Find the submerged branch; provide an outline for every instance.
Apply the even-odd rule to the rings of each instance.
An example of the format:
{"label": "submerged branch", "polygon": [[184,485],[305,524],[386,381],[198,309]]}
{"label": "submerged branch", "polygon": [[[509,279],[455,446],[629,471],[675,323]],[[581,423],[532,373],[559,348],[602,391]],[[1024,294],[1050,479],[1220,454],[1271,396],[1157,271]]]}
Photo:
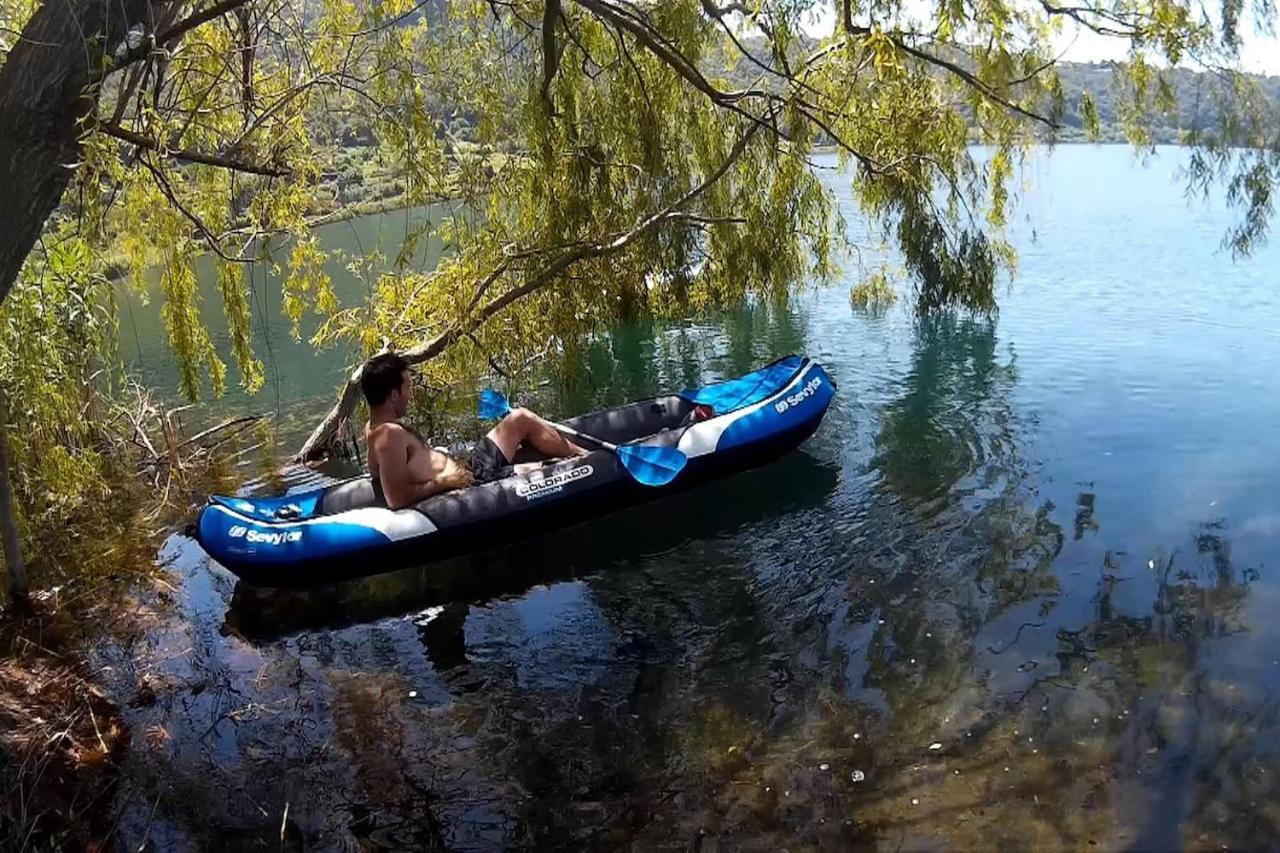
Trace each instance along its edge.
{"label": "submerged branch", "polygon": [[[177,446],[177,450],[182,450],[192,445],[196,445],[210,437],[217,436],[229,430],[233,430],[232,434],[237,433],[248,427],[261,421],[264,416],[258,415],[246,415],[227,419],[212,427],[206,429],[183,441]],[[224,435],[219,438],[219,443],[230,436]]]}

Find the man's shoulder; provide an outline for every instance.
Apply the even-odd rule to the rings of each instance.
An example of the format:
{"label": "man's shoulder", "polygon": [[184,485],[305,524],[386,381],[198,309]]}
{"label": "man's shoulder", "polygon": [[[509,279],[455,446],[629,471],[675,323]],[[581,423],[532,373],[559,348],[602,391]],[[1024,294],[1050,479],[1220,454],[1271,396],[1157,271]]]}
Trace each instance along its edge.
{"label": "man's shoulder", "polygon": [[385,422],[374,426],[370,426],[367,431],[367,441],[371,444],[400,443],[413,438],[412,432],[402,425],[396,422]]}

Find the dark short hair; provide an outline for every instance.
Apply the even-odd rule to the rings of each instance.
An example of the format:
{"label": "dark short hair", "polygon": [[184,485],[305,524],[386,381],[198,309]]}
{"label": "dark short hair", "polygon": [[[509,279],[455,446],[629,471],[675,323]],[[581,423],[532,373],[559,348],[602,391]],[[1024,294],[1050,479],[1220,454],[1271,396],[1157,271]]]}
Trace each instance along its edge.
{"label": "dark short hair", "polygon": [[404,374],[409,368],[409,363],[401,356],[394,353],[381,353],[368,360],[363,366],[360,377],[361,388],[369,406],[377,406],[384,402],[392,392],[401,386]]}

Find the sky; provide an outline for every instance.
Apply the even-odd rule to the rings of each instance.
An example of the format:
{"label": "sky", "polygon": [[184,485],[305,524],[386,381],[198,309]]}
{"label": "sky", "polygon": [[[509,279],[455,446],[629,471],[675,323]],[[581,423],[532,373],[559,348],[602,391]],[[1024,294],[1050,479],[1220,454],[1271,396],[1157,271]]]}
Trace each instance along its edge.
{"label": "sky", "polygon": [[[1124,59],[1127,50],[1126,43],[1118,39],[1105,37],[1089,31],[1082,31],[1064,35],[1060,42],[1066,51],[1064,58],[1069,61],[1092,62]],[[1280,42],[1273,36],[1261,36],[1253,32],[1251,27],[1242,27],[1241,68],[1252,73],[1280,75]]]}
{"label": "sky", "polygon": [[[1128,43],[1121,39],[1099,35],[1077,26],[1066,30],[1054,40],[1065,61],[1094,62],[1125,59]],[[1280,41],[1274,36],[1260,36],[1246,20],[1241,24],[1241,68],[1252,73],[1280,75]],[[826,35],[831,32],[835,21],[833,7],[825,6],[805,28],[811,35]],[[922,12],[928,9],[928,4],[914,0],[906,0],[907,6],[919,5]]]}

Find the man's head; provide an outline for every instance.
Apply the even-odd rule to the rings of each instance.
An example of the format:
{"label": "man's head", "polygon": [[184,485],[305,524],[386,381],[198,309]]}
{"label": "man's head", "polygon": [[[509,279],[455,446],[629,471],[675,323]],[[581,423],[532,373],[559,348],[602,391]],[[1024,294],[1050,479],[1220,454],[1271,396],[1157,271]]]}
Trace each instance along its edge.
{"label": "man's head", "polygon": [[389,404],[392,414],[398,418],[405,415],[412,392],[412,383],[410,378],[408,362],[401,356],[394,353],[382,353],[368,360],[364,365],[361,372],[361,387],[366,400],[371,410]]}

